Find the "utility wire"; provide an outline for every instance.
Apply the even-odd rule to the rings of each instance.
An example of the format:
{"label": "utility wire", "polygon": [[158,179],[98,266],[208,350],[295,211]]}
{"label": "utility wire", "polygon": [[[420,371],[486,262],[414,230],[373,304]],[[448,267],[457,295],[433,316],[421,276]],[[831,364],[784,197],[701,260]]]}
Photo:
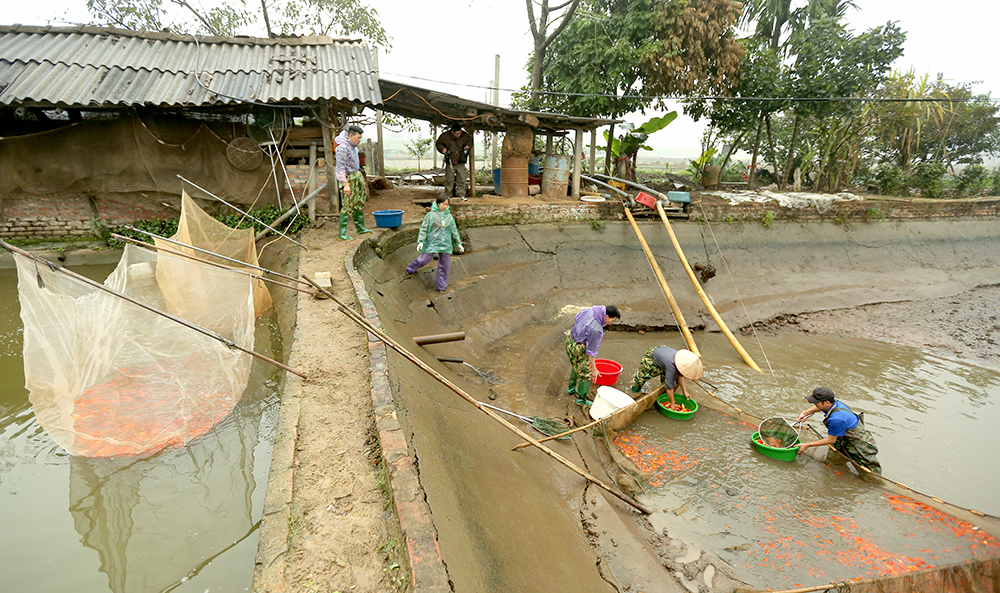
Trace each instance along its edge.
{"label": "utility wire", "polygon": [[[939,102],[966,103],[982,100],[978,97],[958,98],[892,98],[870,97],[747,97],[714,95],[622,95],[607,93],[584,93],[504,88],[486,85],[478,85],[445,81],[403,74],[385,72],[387,75],[404,77],[412,79],[466,88],[497,90],[514,93],[528,93],[541,95],[571,97],[632,99],[641,100],[670,100],[685,101],[706,100],[772,102],[853,102],[878,103],[906,103]],[[987,97],[986,102],[1000,102],[1000,98]]]}

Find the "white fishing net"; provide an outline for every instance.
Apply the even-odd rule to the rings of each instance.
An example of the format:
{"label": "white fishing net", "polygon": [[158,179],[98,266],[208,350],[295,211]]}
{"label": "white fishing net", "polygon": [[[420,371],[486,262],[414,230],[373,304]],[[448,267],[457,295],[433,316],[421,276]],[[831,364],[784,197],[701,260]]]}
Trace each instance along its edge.
{"label": "white fishing net", "polygon": [[[91,457],[141,454],[183,445],[204,433],[231,412],[247,385],[252,357],[212,338],[25,256],[15,255],[24,337],[24,362],[26,385],[36,418],[50,436],[70,454]],[[248,275],[129,245],[105,286],[156,309],[187,319],[248,350],[253,347],[255,313],[252,280]]]}

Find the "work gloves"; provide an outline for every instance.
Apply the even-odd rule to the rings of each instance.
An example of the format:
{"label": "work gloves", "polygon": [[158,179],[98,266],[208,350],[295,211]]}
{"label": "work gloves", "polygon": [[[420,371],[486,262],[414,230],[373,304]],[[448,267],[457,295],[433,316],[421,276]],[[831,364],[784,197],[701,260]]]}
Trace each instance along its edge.
{"label": "work gloves", "polygon": [[458,245],[456,249],[457,253],[461,254],[464,253],[465,249],[463,245]]}
{"label": "work gloves", "polygon": [[418,253],[422,253],[423,247],[423,243],[417,243],[417,249]]}

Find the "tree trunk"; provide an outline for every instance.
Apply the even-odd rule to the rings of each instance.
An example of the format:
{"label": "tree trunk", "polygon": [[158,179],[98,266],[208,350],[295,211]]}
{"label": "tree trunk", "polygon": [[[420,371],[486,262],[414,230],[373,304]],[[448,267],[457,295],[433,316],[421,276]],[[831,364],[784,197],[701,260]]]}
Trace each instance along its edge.
{"label": "tree trunk", "polygon": [[729,151],[725,156],[724,160],[721,166],[721,170],[725,171],[729,161],[730,161],[732,154],[736,152],[741,141],[746,134],[746,130],[744,130],[734,141]]}
{"label": "tree trunk", "polygon": [[763,114],[761,114],[759,119],[754,142],[751,161],[750,170],[748,178],[748,190],[752,190],[754,186],[757,159],[759,148],[760,140],[763,124]]}
{"label": "tree trunk", "polygon": [[[773,162],[775,167],[777,167],[777,159],[773,135],[772,136],[770,113],[768,113],[765,117],[767,135],[768,139],[769,153],[769,159]],[[779,179],[779,190],[783,190],[786,184],[786,183],[783,179]]]}
{"label": "tree trunk", "polygon": [[613,123],[609,125],[608,134],[608,141],[606,149],[604,175],[612,175],[612,147],[614,138],[615,124]]}
{"label": "tree trunk", "polygon": [[783,187],[787,185],[788,175],[794,160],[794,152],[797,141],[800,124],[800,118],[797,112],[794,116],[792,136],[789,144],[785,167],[781,178]]}

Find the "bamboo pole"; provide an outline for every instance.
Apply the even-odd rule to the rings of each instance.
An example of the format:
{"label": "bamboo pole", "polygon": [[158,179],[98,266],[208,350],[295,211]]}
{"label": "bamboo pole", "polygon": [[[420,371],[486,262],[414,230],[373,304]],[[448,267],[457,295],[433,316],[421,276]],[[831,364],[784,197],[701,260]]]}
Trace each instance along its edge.
{"label": "bamboo pole", "polygon": [[272,270],[257,266],[207,250],[190,245],[140,229],[127,225],[123,225],[126,229],[146,235],[176,245],[228,261],[232,262],[241,266],[257,270],[290,280],[290,281],[302,284],[308,284],[298,279]]}
{"label": "bamboo pole", "polygon": [[698,281],[685,256],[678,240],[668,220],[661,203],[657,200],[656,209],[666,229],[681,263],[691,282],[706,308],[727,338],[743,359],[750,367],[759,372],[763,372],[735,337],[717,311]]}
{"label": "bamboo pole", "polygon": [[458,357],[440,356],[436,356],[438,361],[451,363],[464,364],[464,359]]}
{"label": "bamboo pole", "polygon": [[257,358],[303,378],[308,379],[302,372],[249,349],[244,348],[214,332],[186,320],[156,309],[112,289],[101,283],[97,282],[61,266],[55,265],[42,258],[8,244],[0,239],[0,246],[12,252],[45,264],[51,270],[61,272],[82,282],[156,314],[180,324],[206,336],[221,342],[231,349],[235,349]]}
{"label": "bamboo pole", "polygon": [[464,340],[466,336],[465,332],[455,332],[451,333],[438,334],[422,336],[415,336],[411,339],[418,345],[424,345]]}
{"label": "bamboo pole", "polygon": [[690,350],[700,358],[700,352],[699,352],[681,311],[674,298],[652,253],[628,207],[623,207],[624,211],[638,239],[674,315],[681,331]]}
{"label": "bamboo pole", "polygon": [[111,232],[111,237],[124,242],[128,242],[145,248],[168,254],[185,258],[207,265],[239,273],[246,274],[252,278],[315,296],[314,292],[302,288],[254,274],[215,262],[200,258],[192,255],[147,243],[128,237]]}
{"label": "bamboo pole", "polygon": [[459,387],[437,372],[405,348],[325,289],[319,286],[304,274],[304,279],[316,289],[326,294],[338,307],[340,311],[418,367],[475,407],[519,437],[530,443],[544,453],[580,476],[643,513],[649,515],[651,511],[605,484],[590,474],[579,468],[567,459],[543,445],[471,396]]}

